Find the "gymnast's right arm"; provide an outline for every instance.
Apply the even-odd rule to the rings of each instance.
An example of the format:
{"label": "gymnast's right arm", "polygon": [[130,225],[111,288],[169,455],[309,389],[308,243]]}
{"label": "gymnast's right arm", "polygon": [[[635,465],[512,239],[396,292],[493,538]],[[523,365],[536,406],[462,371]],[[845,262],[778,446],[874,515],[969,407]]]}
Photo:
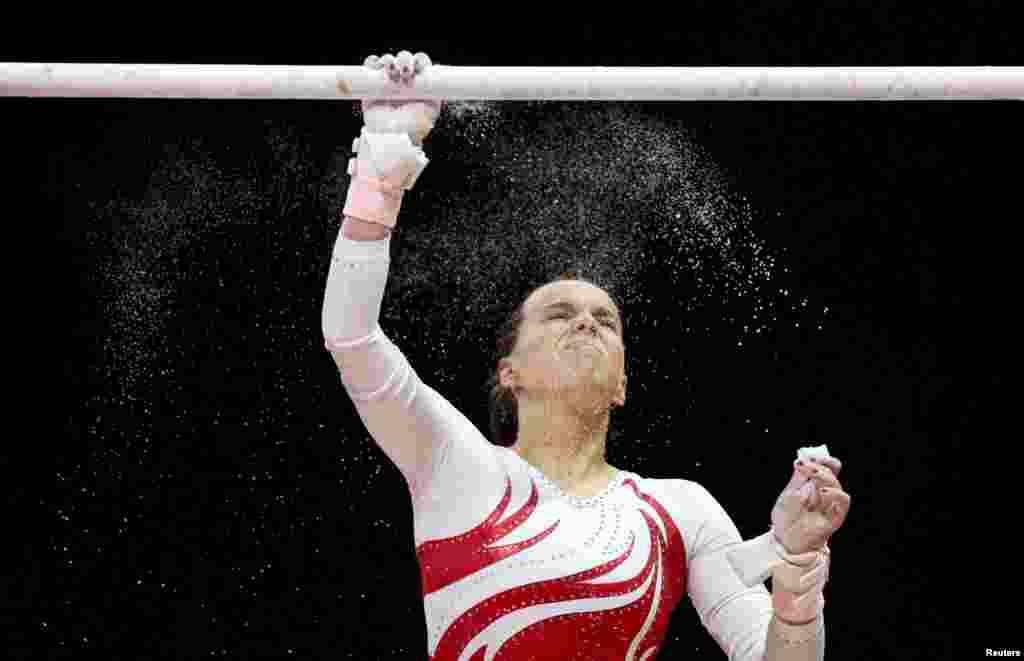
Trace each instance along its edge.
{"label": "gymnast's right arm", "polygon": [[[351,183],[343,212],[345,217],[333,249],[322,311],[322,328],[325,345],[337,365],[343,385],[371,437],[402,472],[415,501],[419,488],[429,480],[445,451],[446,444],[466,423],[463,416],[432,388],[423,383],[400,350],[383,333],[378,322],[389,266],[390,230],[394,227],[404,191],[412,188],[416,178],[428,162],[419,146],[426,133],[414,127],[431,126],[440,110],[440,103],[412,103],[398,107],[384,106],[374,111],[370,101],[362,102],[366,124],[357,143],[358,158],[350,162]],[[393,74],[390,55],[380,59],[368,58],[366,66],[385,67]],[[423,64],[417,55],[416,70],[429,65],[429,58]],[[403,51],[397,59],[399,72],[403,60],[408,61]]]}

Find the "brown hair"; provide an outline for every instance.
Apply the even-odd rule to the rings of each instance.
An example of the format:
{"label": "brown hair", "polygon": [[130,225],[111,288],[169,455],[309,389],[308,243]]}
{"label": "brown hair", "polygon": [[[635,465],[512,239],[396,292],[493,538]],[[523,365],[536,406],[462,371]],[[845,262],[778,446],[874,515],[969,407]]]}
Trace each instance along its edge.
{"label": "brown hair", "polygon": [[[491,439],[494,444],[510,448],[515,442],[518,432],[517,400],[512,389],[502,386],[496,369],[487,382],[489,397]],[[552,280],[536,287],[527,294],[500,327],[496,344],[496,362],[510,355],[517,344],[520,328],[525,316],[525,302],[533,292],[550,283],[566,280],[580,280],[597,285],[593,280],[583,277],[577,271],[570,271],[561,274]],[[622,332],[625,333],[625,320],[622,318]],[[609,292],[616,307],[619,304]]]}

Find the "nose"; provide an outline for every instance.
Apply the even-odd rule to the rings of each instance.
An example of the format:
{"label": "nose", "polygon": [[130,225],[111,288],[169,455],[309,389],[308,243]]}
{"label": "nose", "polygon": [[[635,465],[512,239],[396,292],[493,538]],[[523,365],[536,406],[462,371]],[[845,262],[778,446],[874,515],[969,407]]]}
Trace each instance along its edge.
{"label": "nose", "polygon": [[596,335],[596,323],[591,317],[585,317],[577,321],[575,325],[576,331],[578,333],[584,332],[589,327],[591,333]]}

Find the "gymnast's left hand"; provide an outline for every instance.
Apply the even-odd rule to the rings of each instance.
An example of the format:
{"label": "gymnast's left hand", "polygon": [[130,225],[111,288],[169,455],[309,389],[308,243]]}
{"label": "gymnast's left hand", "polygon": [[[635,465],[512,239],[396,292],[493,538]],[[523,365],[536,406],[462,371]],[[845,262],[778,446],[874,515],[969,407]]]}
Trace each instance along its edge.
{"label": "gymnast's left hand", "polygon": [[851,498],[842,488],[837,476],[843,464],[834,457],[816,459],[799,459],[794,462],[794,473],[774,505],[771,516],[773,530],[777,540],[782,544],[788,553],[801,554],[822,549],[827,544],[833,533],[843,525],[849,511]]}

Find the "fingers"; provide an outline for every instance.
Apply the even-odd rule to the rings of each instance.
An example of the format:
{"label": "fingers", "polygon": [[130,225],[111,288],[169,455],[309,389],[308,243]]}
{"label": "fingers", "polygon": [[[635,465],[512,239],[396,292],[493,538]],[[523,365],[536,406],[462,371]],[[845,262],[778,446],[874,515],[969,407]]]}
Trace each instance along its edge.
{"label": "fingers", "polygon": [[415,56],[407,50],[402,50],[395,56],[389,53],[379,57],[372,55],[368,56],[363,65],[375,69],[383,69],[393,82],[409,83],[418,74],[423,72],[433,64],[426,53],[418,52]]}
{"label": "fingers", "polygon": [[797,470],[807,478],[813,480],[821,487],[839,487],[839,482],[832,470],[826,465],[822,465],[814,462],[804,461],[797,466]]}
{"label": "fingers", "polygon": [[850,508],[851,498],[848,494],[840,489],[828,488],[821,491],[821,510],[824,514],[828,515],[831,520],[833,530],[837,529],[843,525]]}
{"label": "fingers", "polygon": [[805,458],[799,458],[794,463],[795,466],[805,465],[809,463],[812,465],[821,465],[828,468],[834,475],[838,475],[842,468],[842,462],[836,457],[809,457]]}
{"label": "fingers", "polygon": [[419,51],[414,57],[415,69],[415,73],[421,73],[432,65],[431,60],[427,54]]}
{"label": "fingers", "polygon": [[818,502],[818,490],[815,483],[812,481],[808,481],[797,491],[800,501],[801,507],[805,509],[816,509]]}
{"label": "fingers", "polygon": [[834,457],[828,457],[817,460],[819,461],[831,470],[834,475],[838,476],[838,475],[842,468],[842,462],[838,458]]}
{"label": "fingers", "polygon": [[398,71],[399,75],[403,80],[407,80],[415,74],[413,55],[409,51],[403,50],[397,56],[395,65]]}
{"label": "fingers", "polygon": [[795,472],[808,481],[797,488],[796,494],[798,498],[802,509],[821,513],[830,520],[833,530],[841,526],[844,521],[849,508],[850,496],[844,492],[840,483],[833,473],[830,467],[811,461],[802,461],[797,464]]}

